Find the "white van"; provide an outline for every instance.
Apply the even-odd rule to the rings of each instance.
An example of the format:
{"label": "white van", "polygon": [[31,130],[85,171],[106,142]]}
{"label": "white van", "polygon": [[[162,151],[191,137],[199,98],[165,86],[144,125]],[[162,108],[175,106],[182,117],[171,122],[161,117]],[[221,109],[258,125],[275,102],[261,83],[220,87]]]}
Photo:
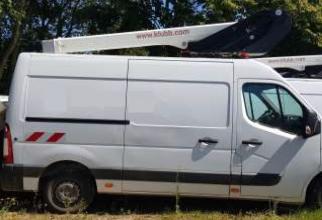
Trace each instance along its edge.
{"label": "white van", "polygon": [[317,114],[301,95],[283,78],[269,66],[252,59],[159,58],[92,55],[71,55],[36,53],[23,53],[19,57],[12,82],[6,120],[1,188],[8,191],[39,191],[51,210],[59,212],[75,212],[91,203],[94,193],[197,196],[263,200],[300,204],[306,201],[322,207],[321,148],[320,119]]}
{"label": "white van", "polygon": [[321,147],[320,120],[315,112],[305,100],[289,83],[270,67],[255,60],[225,59],[133,57],[93,55],[75,55],[24,53],[19,56],[10,91],[9,107],[7,111],[1,186],[2,190],[40,192],[51,210],[59,212],[75,212],[89,204],[96,193],[139,194],[197,196],[248,199],[262,199],[290,203],[302,203],[308,201],[322,206]]}

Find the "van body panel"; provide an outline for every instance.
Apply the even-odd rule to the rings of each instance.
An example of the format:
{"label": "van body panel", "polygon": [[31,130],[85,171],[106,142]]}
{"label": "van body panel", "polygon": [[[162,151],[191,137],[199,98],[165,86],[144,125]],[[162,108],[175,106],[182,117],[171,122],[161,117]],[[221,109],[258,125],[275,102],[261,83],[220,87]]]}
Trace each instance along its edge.
{"label": "van body panel", "polygon": [[[70,79],[56,78],[42,78],[28,77],[28,91],[25,98],[26,103],[24,117],[27,121],[24,125],[24,130],[25,142],[35,132],[44,132],[43,136],[36,140],[37,143],[47,143],[50,136],[58,132],[65,134],[56,142],[67,144],[79,144],[118,145],[122,150],[123,140],[124,125],[113,124],[109,123],[109,119],[120,123],[125,120],[125,104],[126,80],[83,80],[71,78]],[[102,99],[94,99],[91,97],[99,97],[101,96],[105,97]]]}
{"label": "van body panel", "polygon": [[[11,128],[12,135],[14,139],[14,153],[15,163],[27,167],[44,169],[54,163],[61,161],[74,161],[82,164],[90,169],[109,169],[122,170],[122,160],[124,148],[123,141],[123,136],[125,125],[125,106],[127,63],[126,59],[90,59],[78,56],[71,61],[63,56],[43,56],[35,54],[29,55],[20,55],[19,62],[28,62],[28,68],[17,68],[11,88],[9,105],[14,109],[8,114],[7,121]],[[39,190],[32,187],[24,186],[26,190]],[[121,182],[119,180],[117,189],[121,192]]]}
{"label": "van body panel", "polygon": [[[155,175],[162,175],[154,180],[163,183],[162,179],[165,175],[178,177],[171,180],[172,184],[166,184],[170,188],[164,187],[165,192],[175,193],[176,185],[189,180],[184,180],[180,175],[190,173],[202,173],[230,175],[231,140],[232,130],[232,103],[233,67],[232,63],[171,61],[157,60],[129,60],[129,75],[127,99],[127,109],[126,118],[130,121],[130,125],[126,127],[125,141],[124,170],[143,170],[154,171]],[[228,184],[223,186],[219,185],[210,187],[204,186],[208,194],[228,195]],[[124,184],[124,191],[144,191],[146,184]],[[185,184],[183,188],[178,187],[182,193],[198,194],[200,190],[192,184]],[[219,141],[217,143],[206,145],[198,141],[207,137]],[[207,183],[206,180],[199,179],[200,183]],[[159,187],[151,190],[160,192]],[[143,182],[152,180],[141,178]]]}
{"label": "van body panel", "polygon": [[30,64],[28,70],[28,76],[44,76],[80,78],[84,78],[88,79],[92,78],[107,79],[126,79],[127,69],[127,58],[125,57],[108,56],[72,55],[67,55],[61,54],[57,56],[50,54],[39,54],[34,53],[30,54],[31,58]]}
{"label": "van body panel", "polygon": [[[236,93],[235,95],[237,104],[236,118],[232,121],[236,121],[236,142],[232,154],[232,170],[235,175],[239,170],[241,174],[241,198],[259,198],[264,197],[282,201],[291,201],[305,202],[305,190],[310,182],[320,171],[320,143],[321,139],[320,135],[304,139],[300,136],[285,132],[279,129],[252,122],[247,116],[245,102],[243,95],[243,85],[247,83],[260,83],[276,85],[286,89],[306,108],[312,109],[310,104],[293,85],[279,75],[271,68],[262,64],[258,65],[244,60],[239,60],[235,62],[234,68],[237,80],[236,85]],[[279,181],[271,186],[249,185],[242,184],[248,179],[245,176],[258,173],[265,173],[267,178],[272,174],[281,176]],[[262,141],[264,144],[251,146],[243,145],[242,140],[256,139]],[[306,155],[311,155],[309,160]],[[275,177],[273,175],[269,178]]]}
{"label": "van body panel", "polygon": [[[10,98],[8,104],[6,114],[6,121],[10,126],[11,133],[13,137],[17,138],[19,140],[23,139],[24,135],[23,129],[23,125],[21,122],[22,117],[22,113],[24,110],[24,104],[25,94],[27,91],[26,85],[25,78],[29,71],[30,67],[30,60],[31,54],[23,53],[19,55],[11,83],[9,94],[10,94]],[[19,154],[24,152],[19,152],[13,151],[14,155]],[[17,163],[21,163],[24,161],[17,161]],[[17,159],[19,158],[21,157],[17,157]]]}
{"label": "van body panel", "polygon": [[[307,179],[319,173],[320,163],[320,135],[304,139],[303,137],[288,133],[275,128],[272,128],[255,123],[249,120],[246,113],[242,94],[240,92],[239,99],[241,103],[239,106],[237,125],[237,140],[238,144],[236,153],[241,156],[242,177],[254,173],[277,174],[280,176],[280,181],[275,185],[267,187],[259,186],[248,186],[242,184],[241,191],[242,196],[270,197],[275,198],[288,197],[301,198],[303,193],[302,189],[306,187]],[[282,86],[288,89],[287,84],[283,84],[272,81],[267,81],[247,79],[240,80],[238,91],[242,91],[242,87],[244,83],[270,83]],[[259,146],[247,146],[240,144],[243,140],[248,140],[254,138],[260,140],[264,143]],[[306,155],[310,155],[310,159],[306,159]]]}

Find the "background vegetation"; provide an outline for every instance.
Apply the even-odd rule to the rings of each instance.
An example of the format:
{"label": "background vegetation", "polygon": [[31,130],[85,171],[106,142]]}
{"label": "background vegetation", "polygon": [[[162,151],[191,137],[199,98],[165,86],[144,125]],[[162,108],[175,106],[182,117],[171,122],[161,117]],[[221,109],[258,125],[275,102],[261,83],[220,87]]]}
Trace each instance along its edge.
{"label": "background vegetation", "polygon": [[[201,24],[235,20],[264,9],[272,9],[279,8],[286,9],[292,15],[294,24],[290,35],[272,52],[272,56],[308,54],[322,54],[322,0],[316,0],[188,0],[61,0],[0,0],[0,93],[7,93],[11,77],[18,54],[23,51],[41,51],[40,40],[62,37],[120,32]],[[148,48],[109,51],[110,54],[163,55],[173,55],[177,52],[173,48],[163,47],[152,47]]]}
{"label": "background vegetation", "polygon": [[56,220],[88,220],[92,219],[125,220],[171,220],[175,219],[182,220],[268,220],[322,220],[322,210],[311,210],[294,206],[280,206],[278,211],[274,212],[268,202],[239,201],[237,200],[224,200],[205,198],[181,198],[180,207],[180,211],[176,211],[175,203],[175,197],[169,197],[122,196],[104,195],[97,196],[90,208],[84,213],[59,215],[48,213],[39,202],[32,194],[28,194],[16,196],[7,194],[9,195],[0,198],[0,219],[11,220],[24,219],[43,220],[47,219]]}

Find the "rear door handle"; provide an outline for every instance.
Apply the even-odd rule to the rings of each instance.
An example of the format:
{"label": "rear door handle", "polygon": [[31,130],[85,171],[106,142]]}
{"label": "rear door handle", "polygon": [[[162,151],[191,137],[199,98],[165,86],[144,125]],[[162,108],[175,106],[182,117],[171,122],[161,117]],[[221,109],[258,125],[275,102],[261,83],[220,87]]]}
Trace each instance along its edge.
{"label": "rear door handle", "polygon": [[198,143],[204,144],[208,144],[206,145],[211,144],[217,144],[218,142],[218,140],[216,139],[214,139],[207,137],[201,139],[200,140],[199,138]]}
{"label": "rear door handle", "polygon": [[243,140],[242,143],[244,145],[258,145],[258,146],[263,144],[263,142],[259,140],[255,139],[252,139],[248,140]]}

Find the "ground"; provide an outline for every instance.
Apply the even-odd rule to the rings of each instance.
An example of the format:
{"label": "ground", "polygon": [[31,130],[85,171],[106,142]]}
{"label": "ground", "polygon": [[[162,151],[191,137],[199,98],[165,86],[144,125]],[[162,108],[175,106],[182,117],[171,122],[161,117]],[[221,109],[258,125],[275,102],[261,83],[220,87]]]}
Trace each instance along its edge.
{"label": "ground", "polygon": [[189,198],[179,198],[180,210],[175,210],[175,197],[150,197],[128,196],[97,196],[94,202],[91,206],[85,213],[61,215],[52,214],[47,212],[34,194],[6,194],[2,193],[0,200],[0,219],[12,220],[21,219],[31,219],[35,220],[50,219],[66,219],[71,220],[86,219],[104,219],[139,220],[143,219],[154,220],[168,220],[172,219],[187,220],[193,219],[202,220],[214,219],[223,220],[231,219],[252,220],[280,220],[305,219],[322,220],[322,210],[310,210],[304,207],[292,206],[281,206],[276,213],[272,210],[269,202],[236,201],[228,200]]}

